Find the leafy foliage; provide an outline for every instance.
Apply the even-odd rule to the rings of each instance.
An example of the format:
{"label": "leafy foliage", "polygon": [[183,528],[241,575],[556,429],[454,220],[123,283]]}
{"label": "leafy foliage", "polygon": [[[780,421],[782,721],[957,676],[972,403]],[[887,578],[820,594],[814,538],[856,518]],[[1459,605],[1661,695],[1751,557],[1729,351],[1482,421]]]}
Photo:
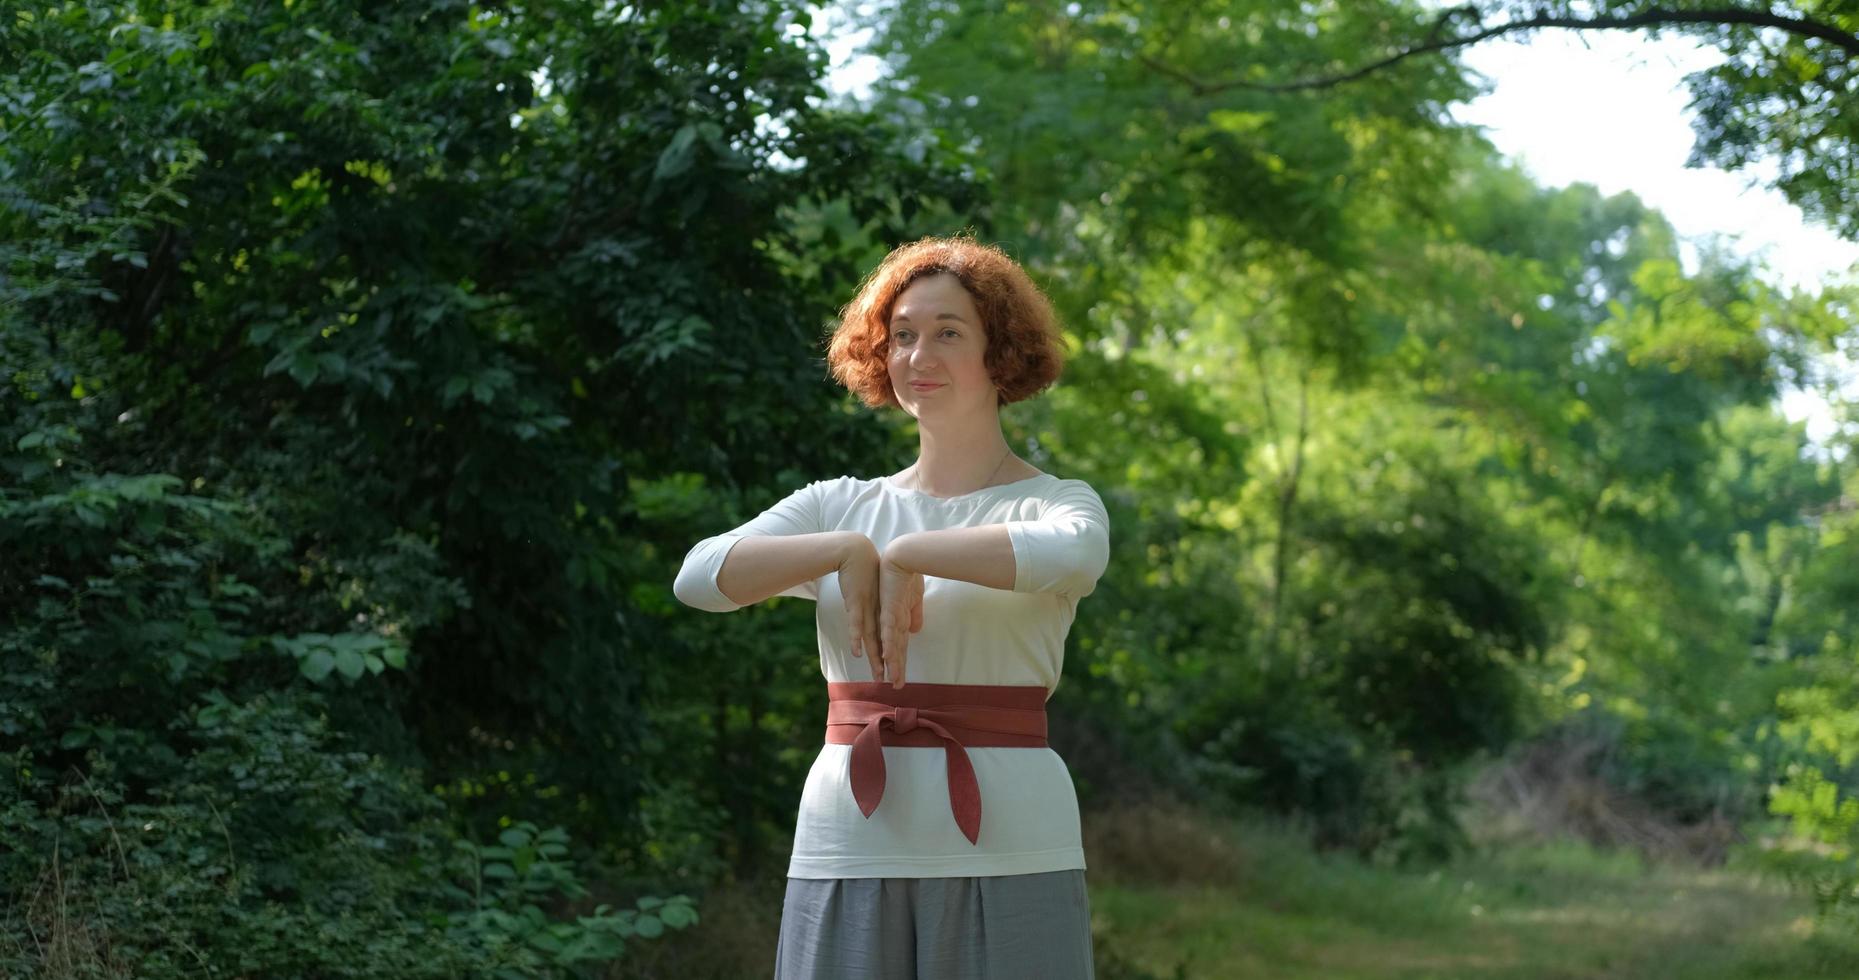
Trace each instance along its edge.
{"label": "leafy foliage", "polygon": [[[1459,8],[1463,25],[1405,4],[1311,5],[1292,18],[1271,3],[1169,8],[1123,3],[962,6],[903,0],[868,20],[893,71],[879,101],[902,118],[941,120],[969,141],[1000,189],[991,225],[1037,260],[1083,346],[1056,410],[1023,421],[1029,440],[1122,495],[1110,585],[1078,624],[1093,714],[1106,729],[1165,728],[1164,738],[1131,737],[1216,798],[1308,814],[1322,840],[1397,860],[1432,859],[1464,845],[1452,800],[1468,768],[1534,732],[1582,726],[1610,741],[1599,772],[1682,822],[1718,813],[1755,821],[1783,754],[1766,726],[1792,668],[1774,663],[1778,609],[1819,605],[1798,587],[1816,510],[1835,505],[1840,471],[1807,455],[1803,435],[1770,408],[1784,380],[1803,380],[1843,327],[1844,292],[1788,296],[1718,250],[1687,272],[1670,225],[1632,196],[1538,187],[1437,109],[1470,94],[1450,46],[1386,64],[1358,83],[1338,80],[1390,52],[1518,19],[1576,13],[1554,3]],[[1753,64],[1774,51],[1738,28],[1709,35]],[[1641,4],[1599,4],[1585,18],[1643,13]]]}
{"label": "leafy foliage", "polygon": [[[162,976],[216,969],[409,976],[587,974],[669,929],[694,928],[707,882],[772,872],[819,731],[811,610],[798,602],[707,618],[677,605],[669,583],[690,542],[748,517],[806,478],[890,469],[912,451],[909,426],[863,412],[825,380],[821,343],[834,311],[893,243],[968,228],[1024,258],[1064,315],[1073,355],[1057,389],[1005,413],[1010,436],[1041,467],[1092,481],[1113,511],[1113,565],[1080,616],[1058,731],[1099,729],[1150,776],[1219,806],[1259,806],[1306,817],[1319,843],[1395,863],[1434,862],[1467,846],[1459,795],[1471,770],[1520,741],[1572,728],[1601,734],[1598,774],[1680,820],[1778,818],[1774,862],[1838,909],[1852,902],[1855,581],[1851,439],[1815,448],[1772,407],[1784,384],[1815,384],[1822,353],[1852,346],[1852,286],[1787,294],[1721,251],[1686,263],[1670,224],[1632,196],[1538,186],[1442,110],[1476,91],[1449,50],[1388,63],[1366,84],[1281,85],[1344,71],[1430,37],[1439,13],[1413,4],[965,4],[904,0],[871,13],[890,72],[867,111],[828,98],[809,5],[797,2],[587,4],[111,4],[98,1],[9,14],[0,108],[0,741],[12,773],[0,786],[0,970]],[[1732,55],[1698,80],[1701,156],[1729,163],[1776,153],[1787,194],[1834,221],[1850,211],[1848,74],[1830,41],[1677,21]],[[1446,27],[1540,15],[1637,16],[1644,4],[1487,4]],[[1852,33],[1840,4],[1796,4],[1795,13]]]}
{"label": "leafy foliage", "polygon": [[[1,894],[57,899],[5,924],[10,972],[33,972],[43,951],[152,977],[217,965],[236,971],[443,975],[577,971],[696,918],[689,899],[583,910],[575,862],[622,860],[634,896],[767,851],[707,837],[687,854],[661,847],[747,787],[746,822],[764,820],[780,770],[758,782],[687,765],[686,745],[660,736],[685,708],[735,697],[735,679],[697,667],[737,655],[720,636],[675,658],[665,553],[715,513],[741,512],[781,476],[870,454],[884,437],[834,408],[808,351],[854,269],[945,192],[959,201],[965,183],[937,157],[910,161],[887,126],[821,106],[805,6],[534,4],[519,12],[437,0],[399,5],[76,4],[7,14],[0,43],[26,53],[0,76],[7,137],[0,147],[0,337],[8,410],[0,414],[0,726],[12,765]],[[769,400],[822,417],[821,439],[788,453],[785,421],[754,403],[703,396],[753,379]],[[733,745],[741,723],[699,715],[696,742]],[[653,700],[694,683],[699,690],[659,711]]]}

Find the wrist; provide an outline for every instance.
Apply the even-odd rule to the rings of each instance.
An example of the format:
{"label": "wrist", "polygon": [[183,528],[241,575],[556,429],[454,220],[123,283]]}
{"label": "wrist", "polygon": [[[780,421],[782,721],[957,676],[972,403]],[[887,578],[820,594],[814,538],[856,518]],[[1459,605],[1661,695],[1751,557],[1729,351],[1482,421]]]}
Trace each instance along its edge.
{"label": "wrist", "polygon": [[838,566],[842,568],[855,557],[863,553],[877,556],[877,547],[865,534],[855,531],[843,532],[835,555]]}
{"label": "wrist", "polygon": [[898,571],[908,572],[915,571],[910,560],[914,542],[923,532],[910,532],[892,539],[884,549],[880,559],[884,565]]}

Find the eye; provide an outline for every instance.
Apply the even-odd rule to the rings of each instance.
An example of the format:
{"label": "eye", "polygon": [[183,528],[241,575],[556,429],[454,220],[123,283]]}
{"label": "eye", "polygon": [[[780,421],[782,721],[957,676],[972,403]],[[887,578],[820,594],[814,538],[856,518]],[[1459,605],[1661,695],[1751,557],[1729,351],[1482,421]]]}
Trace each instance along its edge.
{"label": "eye", "polygon": [[959,336],[959,333],[953,328],[946,328],[943,332],[945,336],[954,334]]}

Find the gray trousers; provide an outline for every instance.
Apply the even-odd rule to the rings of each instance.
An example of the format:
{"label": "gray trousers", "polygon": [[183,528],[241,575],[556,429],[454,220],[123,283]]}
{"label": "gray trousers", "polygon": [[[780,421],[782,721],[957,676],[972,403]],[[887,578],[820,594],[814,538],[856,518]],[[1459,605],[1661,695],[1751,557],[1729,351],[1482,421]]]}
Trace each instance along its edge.
{"label": "gray trousers", "polygon": [[978,877],[788,879],[776,956],[775,980],[1094,980],[1088,897],[1082,868],[1045,873]]}

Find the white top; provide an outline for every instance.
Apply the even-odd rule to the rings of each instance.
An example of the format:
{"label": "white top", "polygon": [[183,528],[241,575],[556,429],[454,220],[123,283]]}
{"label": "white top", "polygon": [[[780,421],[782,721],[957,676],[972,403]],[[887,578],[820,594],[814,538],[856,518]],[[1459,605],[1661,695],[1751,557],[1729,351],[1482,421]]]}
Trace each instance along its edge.
{"label": "white top", "polygon": [[[739,527],[700,541],[687,553],[674,585],[675,596],[692,607],[721,613],[741,608],[717,589],[717,574],[734,542],[748,535],[784,535],[839,530],[861,531],[882,551],[892,539],[912,531],[1005,524],[1016,561],[1012,591],[925,575],[922,630],[909,638],[904,682],[1044,686],[1050,694],[1059,684],[1065,642],[1079,599],[1092,592],[1109,559],[1108,516],[1099,495],[1084,481],[1041,475],[945,499],[897,485],[889,477],[867,480],[843,477],[809,483]],[[1070,771],[1051,748],[968,747],[983,802],[978,842],[971,845],[952,817],[942,747],[883,746],[887,776],[881,802],[868,819],[857,807],[849,782],[850,745],[823,744],[802,791],[788,876],[799,878],[991,876],[1085,868],[1078,808]],[[872,680],[867,660],[851,657],[846,613],[836,571],[779,594],[815,600],[821,672],[828,682]],[[824,737],[824,697],[819,728]]]}

